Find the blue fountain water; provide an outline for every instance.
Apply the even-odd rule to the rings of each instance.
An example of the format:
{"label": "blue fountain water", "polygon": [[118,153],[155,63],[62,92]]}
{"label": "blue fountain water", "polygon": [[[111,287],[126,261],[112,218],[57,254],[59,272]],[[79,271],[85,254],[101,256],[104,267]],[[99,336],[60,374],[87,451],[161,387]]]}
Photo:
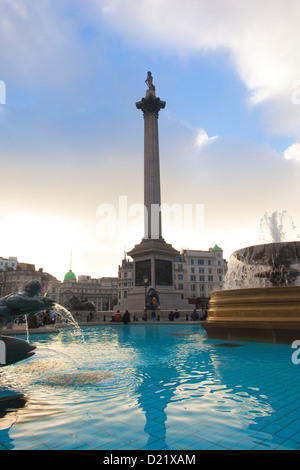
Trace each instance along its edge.
{"label": "blue fountain water", "polygon": [[[292,362],[291,346],[253,343],[224,344],[220,341],[208,340],[200,325],[152,325],[138,324],[83,327],[85,343],[79,340],[77,332],[70,328],[63,328],[58,335],[33,335],[31,341],[37,348],[36,355],[25,362],[6,367],[1,374],[2,392],[9,382],[11,397],[23,393],[27,402],[1,409],[0,449],[122,449],[144,450],[250,449],[296,449],[300,447],[300,411],[298,398],[300,393],[300,367]],[[86,353],[86,343],[89,347],[89,354]]]}

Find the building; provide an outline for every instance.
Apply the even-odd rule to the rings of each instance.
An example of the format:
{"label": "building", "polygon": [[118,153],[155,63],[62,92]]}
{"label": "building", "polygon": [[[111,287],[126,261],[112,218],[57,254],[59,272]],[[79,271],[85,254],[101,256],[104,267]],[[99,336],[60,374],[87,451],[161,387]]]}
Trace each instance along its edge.
{"label": "building", "polygon": [[17,257],[9,257],[8,259],[6,258],[0,257],[0,270],[5,271],[8,269],[12,269],[16,270],[18,265],[18,261]]}
{"label": "building", "polygon": [[5,272],[3,284],[3,295],[7,295],[14,292],[23,292],[27,283],[34,279],[38,280],[41,284],[41,295],[51,297],[55,302],[59,303],[59,298],[60,282],[55,277],[48,273],[44,272],[42,268],[36,271],[34,264],[18,263],[17,270],[10,269]]}
{"label": "building", "polygon": [[189,299],[208,298],[211,292],[217,290],[221,290],[224,283],[224,278],[227,268],[227,263],[223,256],[223,250],[216,245],[207,251],[199,250],[192,250],[186,249],[181,252],[180,257],[176,257],[174,273],[176,289],[184,292],[184,297]]}
{"label": "building", "polygon": [[125,299],[126,301],[128,294],[128,293],[133,287],[134,282],[133,277],[133,262],[128,260],[129,259],[125,259],[121,261],[123,262],[122,263],[118,268],[118,291],[117,296],[118,300],[118,304],[120,304],[121,300]]}
{"label": "building", "polygon": [[95,311],[104,311],[113,310],[113,306],[117,303],[118,279],[113,277],[91,278],[91,276],[85,275],[79,275],[78,280],[72,270],[69,270],[60,286],[60,304],[63,306],[68,307],[71,298],[76,297],[81,302],[92,302],[95,306]]}
{"label": "building", "polygon": [[[22,263],[18,263],[16,269],[9,267],[4,271],[0,271],[0,279],[1,297],[14,292],[23,292],[27,283],[34,279],[38,280],[41,284],[41,295],[50,297],[58,304],[66,307],[72,297],[76,297],[81,301],[87,300],[95,305],[96,310],[101,311],[113,310],[113,306],[117,303],[118,279],[110,277],[103,277],[99,279],[94,279],[89,276],[79,276],[78,279],[71,269],[65,276],[63,282],[59,281],[53,276],[48,273],[44,272],[42,268],[36,270],[34,264]],[[11,263],[14,260],[10,259]]]}
{"label": "building", "polygon": [[[201,304],[201,299],[208,299],[212,291],[221,290],[224,283],[224,279],[227,269],[227,262],[223,257],[223,250],[217,245],[207,251],[201,250],[193,250],[185,249],[175,258],[173,267],[174,275],[174,286],[177,292],[181,294],[183,299],[187,299],[192,304]],[[133,272],[134,263],[126,258],[119,267],[118,274],[118,305],[122,307],[123,301],[127,297],[134,285]],[[158,294],[160,293],[158,288]]]}
{"label": "building", "polygon": [[16,270],[18,265],[18,261],[16,257],[12,257],[6,258],[0,257],[0,297],[3,297],[4,295],[6,278],[6,274],[8,270]]}

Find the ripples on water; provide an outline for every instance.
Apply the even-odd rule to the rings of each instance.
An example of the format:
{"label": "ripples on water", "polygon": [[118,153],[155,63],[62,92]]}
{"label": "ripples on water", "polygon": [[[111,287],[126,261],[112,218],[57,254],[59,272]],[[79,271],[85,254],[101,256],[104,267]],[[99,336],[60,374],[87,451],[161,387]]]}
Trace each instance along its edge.
{"label": "ripples on water", "polygon": [[184,416],[210,416],[210,419],[237,419],[241,422],[249,422],[259,416],[264,416],[273,412],[269,399],[262,391],[267,366],[273,362],[273,350],[265,348],[255,351],[256,355],[249,356],[250,345],[244,348],[216,348],[207,340],[200,326],[195,327],[144,325],[112,326],[90,327],[84,329],[84,342],[71,328],[65,328],[57,335],[35,335],[31,339],[31,343],[37,346],[36,355],[25,362],[16,364],[2,369],[0,379],[0,389],[9,386],[16,393],[25,393],[34,401],[41,403],[51,403],[53,411],[71,409],[77,406],[88,416],[92,409],[97,409],[104,417],[108,413],[117,413],[121,410],[140,410],[147,415],[153,406],[167,414],[170,423],[180,419]]}

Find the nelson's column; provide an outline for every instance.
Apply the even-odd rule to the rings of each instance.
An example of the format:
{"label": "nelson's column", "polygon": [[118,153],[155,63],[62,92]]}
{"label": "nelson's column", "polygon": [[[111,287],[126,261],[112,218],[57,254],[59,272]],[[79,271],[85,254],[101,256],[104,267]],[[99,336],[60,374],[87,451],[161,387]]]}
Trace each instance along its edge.
{"label": "nelson's column", "polygon": [[174,261],[179,252],[173,248],[171,244],[166,243],[162,236],[161,211],[160,213],[161,202],[160,179],[158,124],[158,112],[165,107],[166,103],[156,96],[152,75],[149,71],[146,81],[148,87],[145,98],[135,104],[138,109],[142,110],[144,118],[144,205],[145,211],[144,226],[144,237],[141,242],[132,249],[128,254],[134,260],[133,287],[129,292],[126,301],[121,302],[121,308],[141,311],[145,304],[145,289],[156,289],[161,310],[173,310],[177,308],[188,308],[188,303],[182,299],[182,295],[175,290],[174,283]]}

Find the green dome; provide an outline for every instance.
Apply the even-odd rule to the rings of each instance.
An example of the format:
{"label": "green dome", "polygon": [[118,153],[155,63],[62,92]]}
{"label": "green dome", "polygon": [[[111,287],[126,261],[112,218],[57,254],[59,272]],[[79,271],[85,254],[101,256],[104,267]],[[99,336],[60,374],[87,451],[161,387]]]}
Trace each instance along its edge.
{"label": "green dome", "polygon": [[65,275],[64,280],[76,280],[76,276],[75,275],[72,271],[73,270],[69,270],[69,272]]}
{"label": "green dome", "polygon": [[214,245],[213,250],[218,251],[223,251],[222,248],[220,248],[216,243],[215,246]]}

